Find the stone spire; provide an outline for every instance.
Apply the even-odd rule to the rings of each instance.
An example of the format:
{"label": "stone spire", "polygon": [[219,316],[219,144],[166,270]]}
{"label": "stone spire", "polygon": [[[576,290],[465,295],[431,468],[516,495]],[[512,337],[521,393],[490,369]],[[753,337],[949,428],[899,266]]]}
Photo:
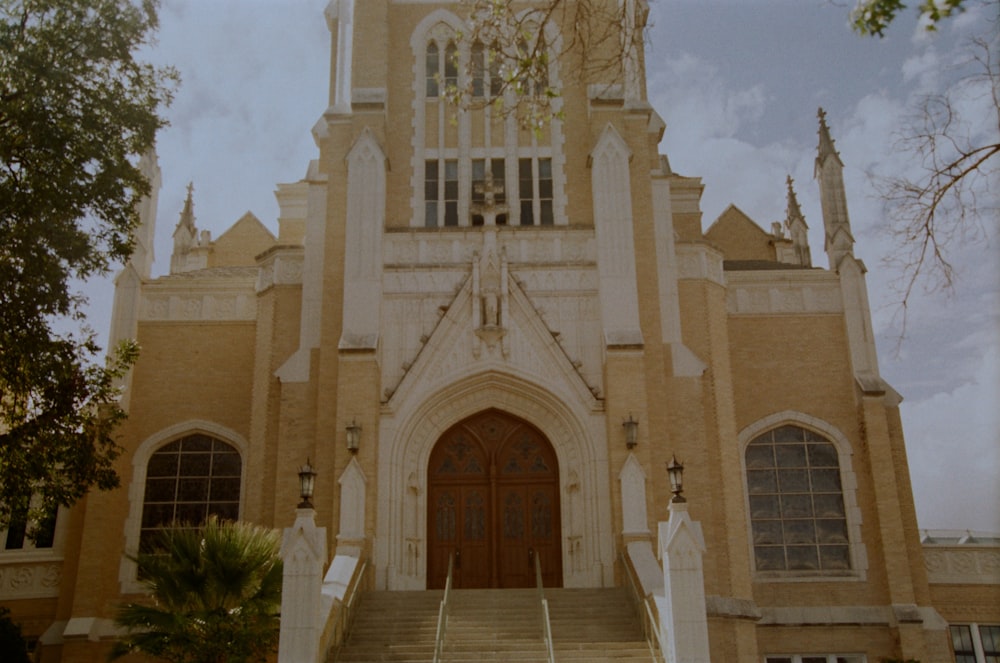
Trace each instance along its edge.
{"label": "stone spire", "polygon": [[806,267],[811,267],[811,254],[808,242],[808,226],[801,211],[793,186],[793,180],[789,174],[787,178],[787,197],[786,216],[784,224],[792,241],[793,248],[799,265]]}
{"label": "stone spire", "polygon": [[134,246],[130,261],[140,277],[146,279],[150,277],[152,264],[154,260],[154,241],[158,195],[161,185],[161,173],[155,148],[142,155],[139,165],[140,170],[150,185],[150,193],[139,202],[139,212],[140,222],[134,233]]}
{"label": "stone spire", "polygon": [[187,190],[187,196],[173,235],[174,245],[173,253],[171,257],[171,273],[178,273],[184,271],[188,255],[193,247],[197,246],[197,231],[193,209],[193,183],[189,183]]}
{"label": "stone spire", "polygon": [[825,233],[824,247],[828,256],[830,269],[837,270],[844,256],[853,254],[854,239],[851,233],[843,177],[843,164],[836,150],[827,125],[825,112],[821,107],[818,112],[819,122],[819,140],[815,165],[814,177],[819,180],[821,203]]}

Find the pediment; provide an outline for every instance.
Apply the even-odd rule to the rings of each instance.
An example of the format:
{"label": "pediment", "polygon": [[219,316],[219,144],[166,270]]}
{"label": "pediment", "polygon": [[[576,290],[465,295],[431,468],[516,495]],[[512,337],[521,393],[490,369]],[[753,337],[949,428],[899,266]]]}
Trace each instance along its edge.
{"label": "pediment", "polygon": [[569,357],[515,278],[505,273],[505,300],[501,325],[477,324],[485,313],[474,292],[474,278],[470,275],[458,290],[435,328],[425,341],[398,384],[387,393],[386,406],[394,408],[410,398],[420,399],[465,379],[491,372],[506,374],[541,386],[564,398],[584,403],[588,408],[599,408],[598,389],[588,384],[577,366]]}

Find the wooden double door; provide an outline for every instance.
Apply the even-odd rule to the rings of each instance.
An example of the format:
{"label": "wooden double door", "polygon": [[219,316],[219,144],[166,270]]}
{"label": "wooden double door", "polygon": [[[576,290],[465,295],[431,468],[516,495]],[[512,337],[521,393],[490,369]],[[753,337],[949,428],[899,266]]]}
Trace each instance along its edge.
{"label": "wooden double door", "polygon": [[503,412],[491,409],[463,421],[449,429],[438,441],[431,454],[428,469],[428,588],[443,588],[446,582],[449,558],[454,553],[453,586],[457,588],[498,588],[531,587],[535,585],[535,555],[540,559],[545,587],[559,587],[562,582],[561,537],[557,458],[547,439],[530,424]]}

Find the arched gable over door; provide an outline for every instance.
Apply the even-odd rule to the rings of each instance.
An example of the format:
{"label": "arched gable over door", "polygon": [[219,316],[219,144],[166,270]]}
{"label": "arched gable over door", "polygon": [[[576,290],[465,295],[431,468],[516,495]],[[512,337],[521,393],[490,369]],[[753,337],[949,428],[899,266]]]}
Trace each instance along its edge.
{"label": "arched gable over door", "polygon": [[448,429],[440,438],[431,453],[428,468],[428,588],[439,588],[445,585],[449,555],[456,555],[454,582],[456,587],[525,587],[534,585],[534,557],[538,555],[543,571],[543,583],[549,587],[562,585],[562,567],[558,461],[551,444],[534,426],[499,410],[490,409],[468,418]]}

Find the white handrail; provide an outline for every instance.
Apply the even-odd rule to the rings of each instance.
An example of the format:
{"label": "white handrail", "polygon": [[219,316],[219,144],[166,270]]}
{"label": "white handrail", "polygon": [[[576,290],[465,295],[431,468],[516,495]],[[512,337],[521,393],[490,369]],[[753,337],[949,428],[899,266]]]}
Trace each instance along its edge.
{"label": "white handrail", "polygon": [[449,557],[448,573],[443,598],[439,607],[439,611],[433,659],[434,663],[440,663],[443,650],[444,641],[447,625],[449,609],[449,600],[453,576],[454,552]]}
{"label": "white handrail", "polygon": [[547,653],[547,659],[549,663],[554,663],[555,659],[554,654],[550,618],[547,600],[546,601],[544,594],[541,569],[539,556],[534,554],[537,593],[540,600],[543,637]]}
{"label": "white handrail", "polygon": [[659,621],[655,615],[649,598],[640,595],[634,576],[634,571],[625,555],[622,555],[622,562],[625,569],[625,575],[628,580],[633,600],[643,606],[642,614],[638,615],[643,621],[643,628],[653,663],[663,663],[664,659],[663,648],[658,625]]}

